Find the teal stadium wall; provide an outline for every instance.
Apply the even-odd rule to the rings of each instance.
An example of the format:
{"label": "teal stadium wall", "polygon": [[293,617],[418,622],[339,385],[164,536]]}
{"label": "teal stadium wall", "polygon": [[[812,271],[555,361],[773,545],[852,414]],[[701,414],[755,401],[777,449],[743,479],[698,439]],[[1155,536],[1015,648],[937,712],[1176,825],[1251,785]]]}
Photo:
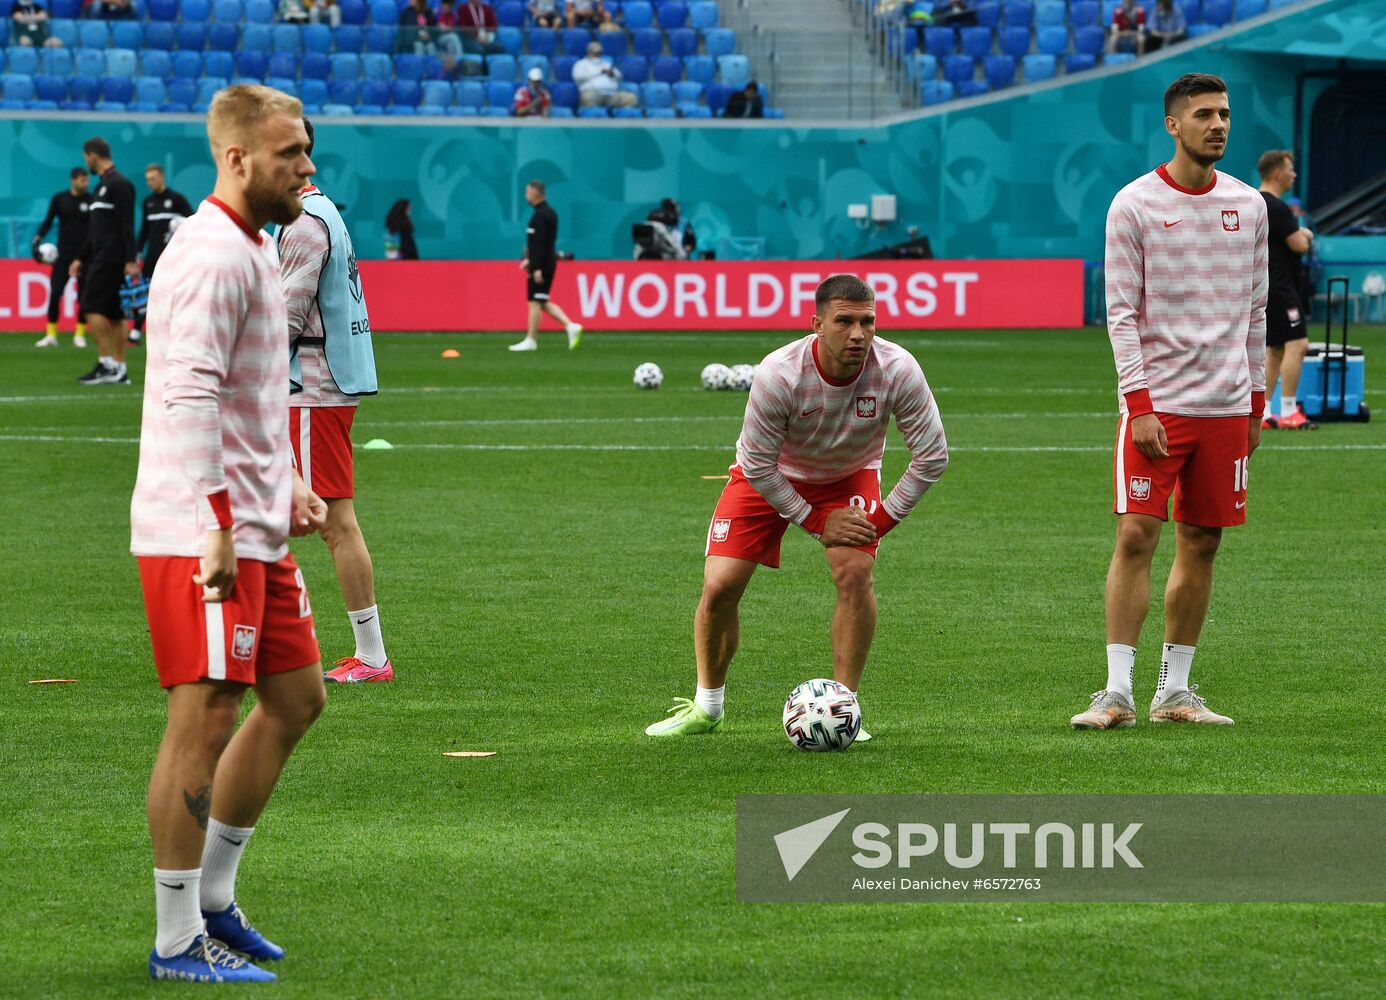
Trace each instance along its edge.
{"label": "teal stadium wall", "polygon": [[[940,258],[1069,257],[1101,259],[1104,212],[1119,187],[1169,157],[1160,99],[1166,83],[1185,71],[1212,71],[1228,79],[1235,120],[1226,171],[1252,181],[1258,153],[1292,140],[1296,73],[1349,61],[1386,62],[1386,0],[1324,0],[1256,21],[1236,34],[1183,46],[1123,70],[1101,71],[1008,97],[994,96],[872,127],[707,126],[596,124],[482,125],[319,121],[318,184],[344,204],[360,257],[383,257],[383,218],[395,198],[411,197],[420,252],[426,259],[508,259],[518,256],[524,233],[523,179],[543,178],[561,218],[561,247],[586,260],[630,256],[630,226],[666,195],[679,197],[706,247],[725,236],[762,236],[770,258],[832,259],[904,239],[911,224],[930,237]],[[189,117],[46,116],[20,113],[1,118],[0,216],[40,218],[50,194],[62,187],[84,139],[98,133],[112,142],[119,167],[137,179],[148,161],[163,163],[173,186],[195,200],[209,192],[214,177],[200,121]],[[898,195],[898,223],[866,233],[846,217],[846,206],[879,192]]]}

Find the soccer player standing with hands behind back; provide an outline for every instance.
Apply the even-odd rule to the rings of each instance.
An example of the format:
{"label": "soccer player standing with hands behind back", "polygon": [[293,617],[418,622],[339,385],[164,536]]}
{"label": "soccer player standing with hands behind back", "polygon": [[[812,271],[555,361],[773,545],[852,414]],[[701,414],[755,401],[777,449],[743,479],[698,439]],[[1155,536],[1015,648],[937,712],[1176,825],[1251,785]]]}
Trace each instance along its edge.
{"label": "soccer player standing with hands behind back", "polygon": [[1165,127],[1176,143],[1174,159],[1126,186],[1114,199],[1106,223],[1106,270],[1108,321],[1121,397],[1114,480],[1117,541],[1106,584],[1108,681],[1089,707],[1070,721],[1076,729],[1124,728],[1135,724],[1132,679],[1136,647],[1150,601],[1150,567],[1173,491],[1176,528],[1175,558],[1165,593],[1165,639],[1158,682],[1149,713],[1150,721],[1231,725],[1233,720],[1209,710],[1187,680],[1211,596],[1214,561],[1224,527],[1245,524],[1249,457],[1258,445],[1265,400],[1266,310],[1268,292],[1267,205],[1257,190],[1214,168],[1224,155],[1231,121],[1226,84],[1211,74],[1187,74],[1170,85],[1164,97]]}

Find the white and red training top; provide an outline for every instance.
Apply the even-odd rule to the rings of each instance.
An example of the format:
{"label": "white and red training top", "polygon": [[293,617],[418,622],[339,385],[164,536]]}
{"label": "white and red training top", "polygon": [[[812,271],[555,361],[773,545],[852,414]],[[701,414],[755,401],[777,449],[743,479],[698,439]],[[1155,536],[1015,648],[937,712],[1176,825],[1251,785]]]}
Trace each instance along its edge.
{"label": "white and red training top", "polygon": [[1108,327],[1116,364],[1122,411],[1137,416],[1152,412],[1207,417],[1262,414],[1265,405],[1266,306],[1268,291],[1268,224],[1265,203],[1258,190],[1216,170],[1209,186],[1196,190],[1180,187],[1162,166],[1127,185],[1116,195],[1107,217],[1105,262]]}
{"label": "white and red training top", "polygon": [[909,514],[929,487],[939,479],[947,464],[947,445],[939,412],[919,363],[905,348],[876,336],[860,373],[846,383],[828,377],[818,363],[816,335],[811,334],[769,354],[757,369],[736,448],[737,460],[747,481],[787,519],[819,534],[827,511],[814,511],[789,480],[819,483],[841,480],[863,469],[880,469],[891,414],[911,451],[910,464],[882,505],[897,522]]}
{"label": "white and red training top", "polygon": [[288,431],[289,359],[285,303],[276,244],[212,197],[174,233],[150,287],[147,312],[147,356],[138,475],[131,507],[132,552],[137,555],[199,556],[204,550],[205,533],[225,519],[228,500],[237,557],[276,562],[286,554],[292,494],[291,461]]}

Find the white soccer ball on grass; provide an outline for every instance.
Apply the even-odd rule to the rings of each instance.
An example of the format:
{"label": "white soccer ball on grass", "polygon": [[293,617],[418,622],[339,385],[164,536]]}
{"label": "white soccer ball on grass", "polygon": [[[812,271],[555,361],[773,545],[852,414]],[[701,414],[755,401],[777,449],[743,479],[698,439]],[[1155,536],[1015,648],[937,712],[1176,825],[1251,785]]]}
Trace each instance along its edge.
{"label": "white soccer ball on grass", "polygon": [[837,751],[846,749],[856,740],[861,728],[861,711],[854,692],[839,682],[829,679],[817,679],[803,682],[793,690],[786,701],[783,713],[783,725],[787,737],[797,749],[805,751]]}
{"label": "white soccer ball on grass", "polygon": [[755,374],[755,366],[748,364],[739,364],[731,367],[730,372],[730,387],[735,390],[747,392],[751,389]]}
{"label": "white soccer ball on grass", "polygon": [[641,389],[656,389],[662,384],[664,376],[659,366],[651,361],[639,365],[634,372],[634,384]]}
{"label": "white soccer ball on grass", "polygon": [[722,364],[713,363],[706,366],[701,373],[701,381],[703,388],[711,390],[724,390],[730,386],[731,378],[731,369]]}

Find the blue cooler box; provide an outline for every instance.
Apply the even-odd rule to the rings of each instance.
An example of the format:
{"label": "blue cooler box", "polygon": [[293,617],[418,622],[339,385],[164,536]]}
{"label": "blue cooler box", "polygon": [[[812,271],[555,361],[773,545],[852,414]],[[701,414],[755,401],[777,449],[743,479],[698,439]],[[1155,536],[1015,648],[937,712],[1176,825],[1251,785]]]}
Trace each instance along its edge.
{"label": "blue cooler box", "polygon": [[[1335,407],[1341,400],[1345,418],[1359,418],[1365,383],[1365,364],[1362,348],[1352,345],[1347,345],[1346,390],[1344,395],[1341,359],[1343,347],[1340,343],[1331,345],[1332,359],[1328,388],[1328,402]],[[1321,416],[1325,411],[1324,380],[1325,344],[1310,342],[1304,361],[1298,389],[1297,398],[1306,415],[1312,418]],[[1267,396],[1268,413],[1279,416],[1279,386]]]}

